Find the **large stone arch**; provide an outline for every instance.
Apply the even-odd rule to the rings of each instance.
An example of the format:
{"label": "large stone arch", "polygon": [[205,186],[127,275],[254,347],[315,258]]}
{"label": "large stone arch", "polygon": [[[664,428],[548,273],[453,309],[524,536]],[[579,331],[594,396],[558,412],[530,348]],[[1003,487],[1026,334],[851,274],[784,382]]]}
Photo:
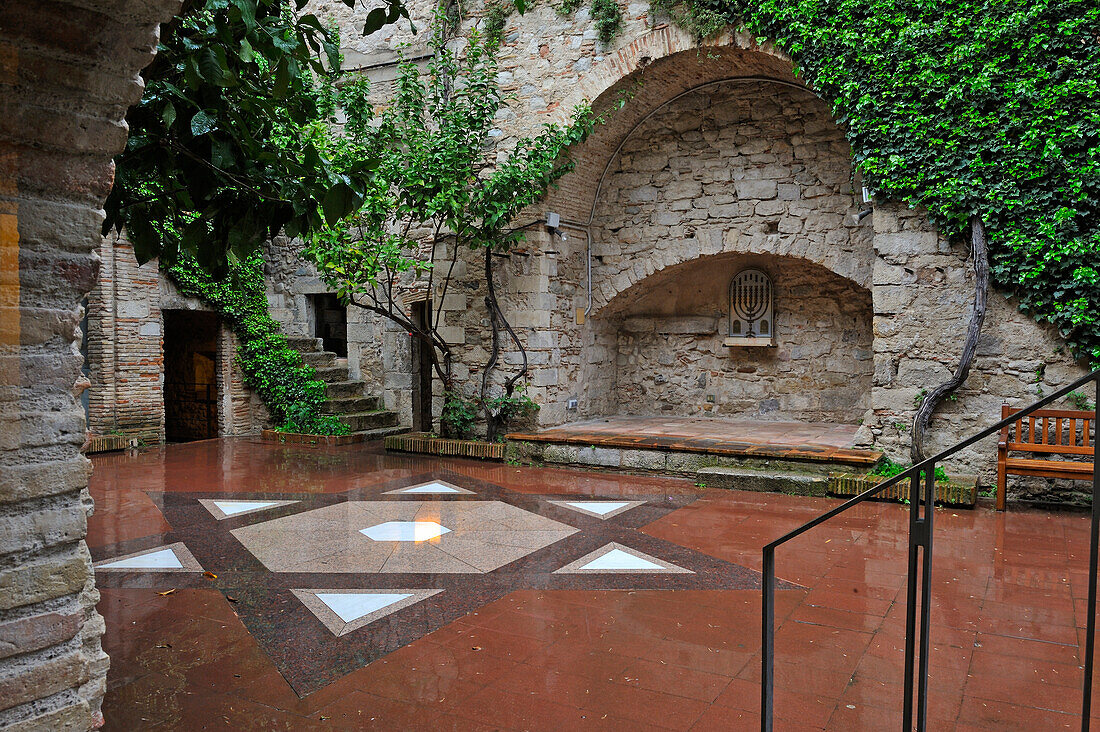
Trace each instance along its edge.
{"label": "large stone arch", "polygon": [[[746,33],[725,33],[700,45],[690,34],[674,26],[664,25],[645,34],[606,57],[585,74],[550,116],[550,123],[565,123],[578,105],[587,102],[599,113],[610,112],[606,123],[597,127],[589,138],[575,153],[576,167],[547,198],[547,204],[567,217],[581,221],[587,221],[604,170],[620,145],[650,113],[678,95],[711,82],[734,78],[765,79],[806,88],[794,74],[792,60],[770,44],[759,44]],[[614,109],[624,97],[626,102],[622,109]]]}
{"label": "large stone arch", "polygon": [[104,723],[99,708],[105,690],[108,660],[99,643],[104,623],[94,608],[98,598],[85,537],[88,462],[79,452],[85,436],[84,414],[77,397],[83,388],[78,347],[81,301],[97,280],[102,204],[112,185],[112,160],[126,142],[125,112],[140,96],[143,87],[137,75],[155,53],[158,25],[178,10],[180,0],[59,0],[58,2],[0,3],[0,98],[4,99],[0,125],[0,463],[4,466],[0,479],[0,686],[0,726],[27,729],[91,729]]}

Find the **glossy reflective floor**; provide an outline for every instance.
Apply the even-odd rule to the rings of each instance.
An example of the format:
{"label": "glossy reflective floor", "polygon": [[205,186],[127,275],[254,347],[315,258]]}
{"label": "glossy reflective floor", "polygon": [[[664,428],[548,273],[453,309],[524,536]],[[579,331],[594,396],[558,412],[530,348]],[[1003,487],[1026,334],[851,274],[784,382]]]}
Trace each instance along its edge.
{"label": "glossy reflective floor", "polygon": [[[107,627],[103,645],[112,658],[104,715],[111,730],[164,729],[758,729],[760,550],[761,545],[835,504],[834,500],[698,489],[690,481],[387,455],[374,445],[326,449],[277,446],[252,440],[218,440],[94,458],[89,538]],[[1081,514],[938,510],[936,518],[930,729],[1037,730],[1078,728],[1089,521]],[[780,553],[776,676],[778,729],[880,730],[899,726],[904,613],[906,508],[873,503],[799,538]]]}

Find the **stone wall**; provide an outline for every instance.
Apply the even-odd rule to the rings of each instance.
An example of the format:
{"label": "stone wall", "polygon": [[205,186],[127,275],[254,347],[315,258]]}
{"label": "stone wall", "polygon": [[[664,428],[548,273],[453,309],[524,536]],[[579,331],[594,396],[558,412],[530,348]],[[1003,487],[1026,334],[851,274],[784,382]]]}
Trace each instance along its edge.
{"label": "stone wall", "polygon": [[[621,318],[618,334],[616,412],[621,414],[718,415],[760,419],[853,423],[861,419],[870,406],[872,363],[871,293],[805,260],[778,257],[712,256],[663,271],[642,283],[645,291]],[[722,344],[728,332],[727,292],[731,275],[749,266],[770,273],[775,294],[775,347],[729,347]]]}
{"label": "stone wall", "polygon": [[87,356],[90,378],[88,425],[89,432],[102,435],[118,433],[152,443],[160,442],[164,436],[163,354],[161,348],[163,332],[158,268],[155,261],[139,267],[131,245],[124,239],[111,235],[103,239],[97,251],[101,263],[99,280],[88,298]]}
{"label": "stone wall", "polygon": [[125,111],[142,93],[136,73],[149,62],[155,49],[157,23],[174,13],[179,2],[163,0],[63,0],[52,3],[0,3],[0,266],[0,488],[0,727],[19,730],[87,730],[103,723],[99,707],[105,690],[108,660],[100,645],[104,622],[95,610],[97,599],[89,553],[83,539],[86,530],[88,461],[78,452],[85,436],[85,418],[77,396],[83,387],[78,346],[81,303],[97,277],[102,205],[112,182],[112,159],[126,144]]}
{"label": "stone wall", "polygon": [[[900,459],[908,459],[909,427],[923,391],[947,379],[957,364],[973,304],[973,272],[962,244],[951,244],[932,227],[923,213],[894,204],[877,204],[873,215],[875,252],[873,297],[874,305],[874,384],[872,390],[872,410],[865,419],[864,439]],[[982,336],[972,372],[954,401],[947,401],[938,409],[929,429],[926,450],[930,455],[998,420],[1002,404],[1024,406],[1086,374],[1086,369],[1067,354],[1064,345],[1054,330],[1036,323],[1018,310],[1002,293],[992,292]],[[951,463],[957,470],[980,473],[991,483],[997,439],[988,438],[965,451]],[[1010,479],[1010,497],[1057,498],[1084,490],[1085,484]]]}
{"label": "stone wall", "polygon": [[[712,412],[859,422],[861,444],[878,446],[897,459],[907,459],[908,427],[921,392],[944,379],[957,361],[973,292],[966,250],[938,236],[923,213],[885,202],[863,203],[842,131],[831,118],[828,105],[806,89],[783,54],[742,34],[722,36],[700,47],[688,34],[660,22],[641,5],[627,5],[622,33],[608,47],[598,43],[587,11],[563,16],[547,5],[509,19],[501,52],[500,85],[518,98],[512,111],[501,113],[497,138],[503,145],[547,122],[562,122],[583,99],[607,110],[626,93],[627,103],[574,152],[578,168],[518,223],[525,224],[555,210],[564,222],[559,232],[530,227],[524,251],[498,264],[504,308],[528,347],[530,394],[543,406],[538,417],[544,426],[620,411]],[[1001,402],[1023,404],[1084,372],[1066,356],[1056,335],[1020,314],[1001,294],[994,294],[976,367],[958,400],[945,404],[931,424],[930,449],[951,443],[997,419]],[[747,356],[713,346],[726,312],[686,304],[651,319],[645,299],[692,262],[716,280],[728,280],[743,261],[769,261],[780,283],[780,344],[768,355]],[[458,374],[466,390],[475,390],[487,352],[480,260],[462,256],[464,304],[444,304],[445,325],[461,362]],[[364,18],[334,0],[316,0],[310,5],[346,27],[347,63],[375,80],[378,99],[384,102],[398,44],[409,42],[417,55],[425,42],[400,25],[363,40],[351,32]],[[363,370],[382,367],[388,402],[408,397],[409,342],[374,325],[357,330]],[[952,462],[951,469],[991,476],[994,449],[983,443]],[[661,333],[662,321],[683,325],[699,315],[707,318],[705,333]],[[431,4],[417,1],[411,5],[418,26],[426,22]],[[588,239],[592,242],[591,297],[588,286]],[[506,355],[505,369],[515,368],[515,352]],[[467,7],[474,23],[481,8]],[[670,381],[655,383],[662,370]]]}

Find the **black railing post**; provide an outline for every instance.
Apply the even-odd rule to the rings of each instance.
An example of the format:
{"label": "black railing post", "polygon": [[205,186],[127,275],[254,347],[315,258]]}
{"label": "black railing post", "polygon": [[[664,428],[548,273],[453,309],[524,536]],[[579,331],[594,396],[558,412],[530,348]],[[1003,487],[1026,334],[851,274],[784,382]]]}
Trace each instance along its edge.
{"label": "black railing post", "polygon": [[763,553],[762,641],[761,692],[761,732],[772,732],[773,726],[774,651],[774,617],[775,573],[774,548],[766,546]]}
{"label": "black railing post", "polygon": [[918,534],[920,530],[919,508],[922,487],[919,481],[918,474],[915,470],[909,480],[910,516],[908,538],[909,550],[907,575],[906,624],[904,660],[904,683],[903,722],[905,731],[912,730],[913,718],[913,692],[916,631],[916,615],[918,552]]}
{"label": "black railing post", "polygon": [[[773,729],[774,683],[774,637],[775,549],[859,504],[876,497],[905,480],[910,480],[909,558],[907,584],[905,667],[904,730],[912,732],[914,717],[914,686],[919,637],[920,663],[917,702],[917,729],[923,732],[927,724],[927,700],[930,647],[931,572],[935,494],[935,465],[1080,388],[1093,383],[1096,401],[1100,406],[1100,368],[910,468],[777,538],[763,548],[762,650],[761,729],[768,732]],[[1082,730],[1089,730],[1096,627],[1097,576],[1100,535],[1100,441],[1093,432],[1093,498],[1090,533],[1089,591],[1082,713]],[[918,562],[924,562],[920,565],[922,591],[918,594],[917,577]],[[920,623],[918,628],[916,612],[920,596]]]}
{"label": "black railing post", "polygon": [[921,611],[917,709],[917,729],[922,732],[926,729],[927,717],[928,673],[930,657],[930,627],[932,551],[932,538],[935,501],[935,462],[925,469],[923,485],[924,504],[922,524],[919,537],[922,542],[921,560],[922,566]]}
{"label": "black railing post", "polygon": [[[1088,603],[1087,611],[1082,710],[1082,731],[1087,732],[1090,728],[1092,685],[1093,680],[1096,622],[1098,551],[1098,536],[1100,536],[1100,469],[1100,437],[1094,434],[1093,467],[1093,481],[1090,530]],[[1093,415],[1100,414],[1100,377],[1097,377],[1094,384],[1095,411]],[[1096,423],[1094,418],[1094,433]]]}

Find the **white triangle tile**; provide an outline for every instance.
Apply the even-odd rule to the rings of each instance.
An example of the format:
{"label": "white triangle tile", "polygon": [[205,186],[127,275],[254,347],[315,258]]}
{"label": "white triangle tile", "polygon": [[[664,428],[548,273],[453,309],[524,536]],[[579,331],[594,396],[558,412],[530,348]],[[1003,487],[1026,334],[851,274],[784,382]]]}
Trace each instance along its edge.
{"label": "white triangle tile", "polygon": [[439,593],[443,591],[439,589],[393,589],[371,590],[305,589],[295,589],[291,591],[335,636],[342,636]]}
{"label": "white triangle tile", "polygon": [[567,502],[567,505],[572,507],[590,511],[603,515],[629,505],[629,502],[590,502]]}
{"label": "white triangle tile", "polygon": [[691,571],[671,563],[617,543],[612,542],[576,560],[557,570],[556,573],[584,574],[613,573],[691,573]]}
{"label": "white triangle tile", "polygon": [[95,571],[125,571],[202,572],[202,567],[181,541],[173,544],[101,561],[94,565]]}
{"label": "white triangle tile", "polygon": [[623,551],[619,549],[614,549],[578,567],[582,570],[656,570],[664,569],[661,565],[638,556]]}
{"label": "white triangle tile", "polygon": [[389,495],[473,495],[474,492],[450,484],[443,481],[433,481],[425,483],[384,492]]}
{"label": "white triangle tile", "polygon": [[605,519],[615,516],[645,503],[645,501],[619,501],[585,500],[569,501],[557,500],[550,503],[600,519]]}
{"label": "white triangle tile", "polygon": [[130,568],[151,569],[182,569],[183,565],[172,550],[166,548],[127,559],[110,562],[100,565],[99,569],[126,569]]}
{"label": "white triangle tile", "polygon": [[298,500],[253,500],[231,499],[200,499],[199,501],[216,519],[221,520],[241,515],[267,510],[271,508],[298,503]]}
{"label": "white triangle tile", "polygon": [[316,597],[324,603],[345,622],[351,622],[408,598],[413,595],[406,593],[367,593],[361,594],[339,593],[316,593]]}

